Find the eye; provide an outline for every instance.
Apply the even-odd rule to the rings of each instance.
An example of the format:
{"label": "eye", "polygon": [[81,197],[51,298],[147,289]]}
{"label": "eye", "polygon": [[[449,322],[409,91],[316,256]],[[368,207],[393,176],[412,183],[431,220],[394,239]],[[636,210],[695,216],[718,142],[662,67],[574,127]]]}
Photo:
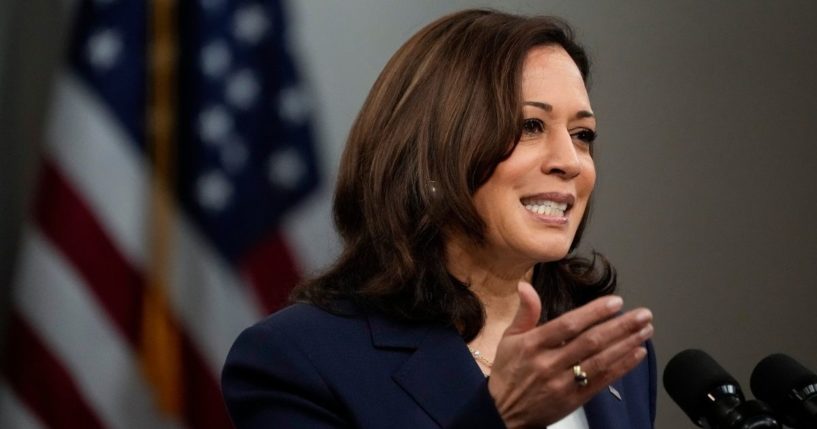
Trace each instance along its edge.
{"label": "eye", "polygon": [[589,144],[593,143],[597,139],[597,134],[595,131],[587,129],[583,129],[571,134],[573,138],[578,140],[584,143]]}
{"label": "eye", "polygon": [[545,126],[543,120],[530,118],[523,121],[522,129],[522,133],[523,137],[528,136],[533,136],[544,132]]}

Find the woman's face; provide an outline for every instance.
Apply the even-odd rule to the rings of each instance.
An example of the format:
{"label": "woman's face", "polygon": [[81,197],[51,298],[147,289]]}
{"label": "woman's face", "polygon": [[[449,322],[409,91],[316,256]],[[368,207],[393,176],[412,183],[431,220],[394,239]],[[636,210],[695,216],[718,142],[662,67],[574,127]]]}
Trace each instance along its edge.
{"label": "woman's face", "polygon": [[509,158],[500,163],[490,178],[475,192],[474,203],[478,212],[487,225],[487,250],[501,260],[509,258],[524,263],[548,262],[561,259],[567,254],[588,203],[596,178],[594,163],[590,153],[590,147],[595,136],[596,123],[580,71],[565,50],[558,46],[540,46],[529,51],[524,62],[521,84],[524,121],[522,136]]}

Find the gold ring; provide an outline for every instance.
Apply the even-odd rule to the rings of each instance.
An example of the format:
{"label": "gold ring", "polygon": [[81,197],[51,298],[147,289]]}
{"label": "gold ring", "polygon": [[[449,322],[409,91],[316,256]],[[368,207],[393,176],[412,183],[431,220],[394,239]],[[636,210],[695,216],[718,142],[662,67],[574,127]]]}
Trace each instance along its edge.
{"label": "gold ring", "polygon": [[583,387],[588,385],[589,379],[585,371],[584,372],[579,364],[575,364],[572,368],[574,376],[574,380],[579,386]]}

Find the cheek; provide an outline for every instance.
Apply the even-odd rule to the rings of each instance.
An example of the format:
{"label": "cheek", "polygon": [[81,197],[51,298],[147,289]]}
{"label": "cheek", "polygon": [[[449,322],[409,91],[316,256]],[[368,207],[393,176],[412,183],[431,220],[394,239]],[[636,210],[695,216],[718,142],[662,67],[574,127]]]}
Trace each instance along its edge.
{"label": "cheek", "polygon": [[477,213],[484,223],[485,222],[489,229],[493,229],[491,226],[495,217],[494,212],[496,208],[502,206],[498,200],[499,194],[495,188],[495,183],[489,181],[479,188],[475,194],[472,201]]}
{"label": "cheek", "polygon": [[595,186],[596,178],[596,173],[593,161],[590,157],[585,163],[582,168],[581,174],[577,178],[576,187],[577,197],[577,208],[581,208],[575,214],[580,217],[583,216],[588,204],[593,190]]}
{"label": "cheek", "polygon": [[585,165],[582,169],[582,172],[579,178],[580,182],[581,192],[589,196],[593,190],[595,185],[596,179],[596,172],[594,163],[592,158],[588,158]]}

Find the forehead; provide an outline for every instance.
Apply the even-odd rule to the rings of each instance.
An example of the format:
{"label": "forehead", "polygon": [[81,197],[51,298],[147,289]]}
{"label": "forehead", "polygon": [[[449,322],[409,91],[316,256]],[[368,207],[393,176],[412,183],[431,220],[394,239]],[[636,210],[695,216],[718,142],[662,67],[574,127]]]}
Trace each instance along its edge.
{"label": "forehead", "polygon": [[561,46],[555,45],[533,47],[527,54],[523,65],[522,76],[522,88],[523,98],[549,96],[572,96],[587,100],[587,93],[581,73],[573,60]]}
{"label": "forehead", "polygon": [[560,45],[542,45],[531,48],[526,55],[523,66],[523,77],[542,77],[545,72],[555,73],[561,73],[582,80],[581,72],[578,67],[568,53]]}

